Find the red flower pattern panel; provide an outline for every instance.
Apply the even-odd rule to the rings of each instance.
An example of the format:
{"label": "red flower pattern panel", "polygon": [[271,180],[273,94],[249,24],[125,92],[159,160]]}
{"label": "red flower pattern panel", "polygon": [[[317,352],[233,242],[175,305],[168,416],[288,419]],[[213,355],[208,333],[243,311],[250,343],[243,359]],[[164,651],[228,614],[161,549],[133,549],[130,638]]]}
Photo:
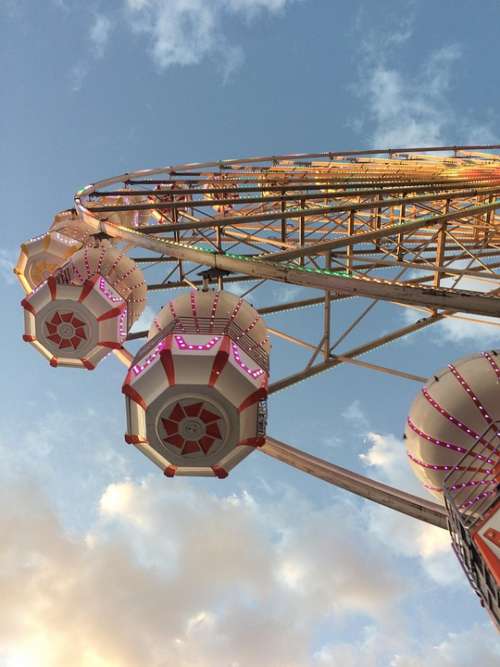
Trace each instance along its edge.
{"label": "red flower pattern panel", "polygon": [[175,404],[167,418],[160,418],[165,432],[164,442],[177,448],[182,455],[200,453],[208,454],[214,443],[223,437],[217,422],[221,420],[220,416],[208,410],[203,402],[198,402],[187,405]]}
{"label": "red flower pattern panel", "polygon": [[57,345],[59,349],[71,347],[76,350],[82,341],[87,340],[87,335],[85,331],[86,323],[77,318],[74,313],[70,312],[63,313],[56,311],[50,320],[45,323],[48,334],[47,338]]}

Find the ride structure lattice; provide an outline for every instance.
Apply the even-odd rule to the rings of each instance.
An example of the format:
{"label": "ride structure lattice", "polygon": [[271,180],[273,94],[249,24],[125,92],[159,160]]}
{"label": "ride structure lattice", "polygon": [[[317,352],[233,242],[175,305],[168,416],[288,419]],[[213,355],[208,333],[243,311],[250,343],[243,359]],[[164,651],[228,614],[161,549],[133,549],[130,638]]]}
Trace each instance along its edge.
{"label": "ride structure lattice", "polygon": [[[444,475],[464,467],[460,457],[474,457],[476,437],[484,431],[484,414],[493,423],[500,419],[499,376],[495,352],[451,365],[438,382],[405,370],[381,365],[366,357],[369,353],[449,318],[498,327],[500,310],[500,146],[458,146],[285,155],[189,164],[131,172],[86,186],[75,194],[73,208],[58,213],[45,236],[24,244],[16,272],[27,295],[23,302],[26,320],[25,338],[53,363],[92,368],[111,350],[126,364],[127,438],[167,474],[204,474],[222,477],[253,448],[361,496],[445,529],[452,510],[331,464],[265,435],[268,396],[341,365],[354,365],[426,385],[407,422],[408,457],[418,475],[442,503]],[[421,312],[421,318],[387,332],[364,327],[370,313],[381,301],[394,309],[411,308]],[[283,340],[308,352],[308,363],[299,365],[291,354],[287,373],[269,381],[269,337]],[[304,298],[272,303],[255,311],[245,299],[274,282],[311,290]],[[146,304],[146,293],[168,292],[167,303],[150,330],[130,331]],[[287,320],[287,312],[311,307],[321,310],[321,324],[306,341]],[[340,331],[332,326],[332,308],[344,299],[358,299],[363,310]],[[366,341],[351,347],[347,342],[352,333],[366,332]],[[135,355],[128,348],[132,341],[149,339]],[[238,286],[239,297],[226,297],[229,286]],[[271,326],[272,315],[280,313],[280,328]],[[498,489],[490,484],[491,500],[498,497]],[[173,298],[182,287],[190,291]]]}

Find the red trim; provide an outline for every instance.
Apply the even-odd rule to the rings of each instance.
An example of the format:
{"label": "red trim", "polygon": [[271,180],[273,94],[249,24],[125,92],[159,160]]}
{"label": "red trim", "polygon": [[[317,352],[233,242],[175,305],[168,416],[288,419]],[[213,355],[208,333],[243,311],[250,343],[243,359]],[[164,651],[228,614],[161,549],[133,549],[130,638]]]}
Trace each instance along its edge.
{"label": "red trim", "polygon": [[149,442],[145,439],[140,437],[134,434],[125,434],[124,437],[126,443],[131,444],[136,444],[145,443]]}
{"label": "red trim", "polygon": [[226,478],[228,475],[228,473],[223,467],[215,465],[210,467],[211,468],[217,478],[222,479]]}
{"label": "red trim", "polygon": [[87,279],[83,284],[81,292],[78,301],[82,302],[88,297],[92,290],[95,284],[97,278],[96,277],[92,279]]}
{"label": "red trim", "polygon": [[473,538],[473,539],[479,551],[483,557],[488,569],[493,576],[496,580],[497,584],[500,585],[500,561],[490,548],[485,544],[481,536],[480,537],[477,533]]}
{"label": "red trim", "polygon": [[95,365],[87,359],[83,357],[81,360],[84,367],[88,370],[93,370],[95,369]]}
{"label": "red trim", "polygon": [[209,378],[208,385],[213,387],[216,383],[222,371],[226,365],[229,358],[230,346],[230,340],[228,336],[224,336],[220,348],[215,356]]}
{"label": "red trim", "polygon": [[266,440],[265,437],[261,436],[257,436],[255,437],[249,438],[242,440],[237,443],[237,446],[241,446],[260,447],[264,445]]}
{"label": "red trim", "polygon": [[164,369],[170,386],[175,385],[175,367],[172,352],[170,348],[171,342],[171,338],[169,336],[168,347],[160,351],[160,359]]}
{"label": "red trim", "polygon": [[485,538],[492,542],[497,548],[500,548],[500,531],[497,530],[491,527],[487,528],[483,536]]}
{"label": "red trim", "polygon": [[124,380],[123,385],[127,385],[131,384],[131,379],[132,381],[134,377],[132,371],[132,367],[130,367],[128,371]]}
{"label": "red trim", "polygon": [[35,314],[35,310],[30,302],[25,298],[21,301],[21,306],[25,309],[32,313],[34,316]]}
{"label": "red trim", "polygon": [[122,349],[122,344],[118,342],[112,341],[101,341],[97,343],[99,344],[98,345],[108,348],[113,349]]}
{"label": "red trim", "polygon": [[175,476],[177,469],[178,468],[174,465],[169,465],[165,468],[164,473],[164,475],[167,477],[172,478]]}
{"label": "red trim", "polygon": [[122,388],[122,393],[142,407],[145,411],[147,409],[147,405],[141,395],[132,387],[128,384],[124,384]]}
{"label": "red trim", "polygon": [[488,520],[498,511],[500,512],[500,506],[499,502],[500,498],[493,503],[493,504],[486,512],[483,516],[479,523],[475,526],[474,530],[474,534],[478,533]]}
{"label": "red trim", "polygon": [[241,412],[257,402],[267,399],[267,388],[261,387],[248,396],[239,406],[238,411]]}
{"label": "red trim", "polygon": [[120,315],[123,310],[125,306],[125,304],[121,305],[123,306],[113,308],[107,311],[96,319],[99,322],[104,320],[111,319]]}
{"label": "red trim", "polygon": [[26,342],[32,342],[36,340],[36,337],[32,335],[24,334],[23,333],[22,339]]}
{"label": "red trim", "polygon": [[50,276],[47,280],[47,284],[49,288],[51,296],[51,299],[54,300],[57,298],[57,285],[56,280],[54,276]]}
{"label": "red trim", "polygon": [[56,367],[58,366],[58,362],[57,358],[53,356],[50,360],[49,363],[52,367]]}

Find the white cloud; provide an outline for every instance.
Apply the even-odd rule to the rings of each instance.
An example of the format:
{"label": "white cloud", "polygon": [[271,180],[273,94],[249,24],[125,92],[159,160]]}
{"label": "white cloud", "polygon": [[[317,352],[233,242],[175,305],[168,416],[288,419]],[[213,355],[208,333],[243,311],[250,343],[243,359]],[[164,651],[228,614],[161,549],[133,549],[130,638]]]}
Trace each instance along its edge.
{"label": "white cloud", "polygon": [[360,401],[356,399],[345,408],[341,414],[342,417],[358,430],[365,431],[368,427],[369,422],[363,410],[362,410]]}
{"label": "white cloud", "polygon": [[476,664],[485,667],[496,667],[500,662],[500,642],[495,638],[491,638],[490,627],[482,626],[476,624],[469,629],[460,633],[449,633],[447,637],[437,645],[422,645],[414,655],[398,655],[390,662],[390,667],[420,667],[424,665],[428,667],[471,667]]}
{"label": "white cloud", "polygon": [[423,65],[418,73],[413,77],[381,62],[374,64],[365,81],[366,95],[372,105],[369,114],[374,125],[372,140],[373,145],[379,147],[430,146],[442,143],[449,125],[455,119],[447,99],[453,76],[453,67],[461,56],[460,49],[454,44],[435,51]]}
{"label": "white cloud", "polygon": [[357,30],[360,35],[359,66],[356,94],[365,100],[366,104],[363,115],[348,122],[351,128],[370,132],[372,145],[377,148],[392,147],[431,146],[455,141],[455,135],[463,136],[463,143],[486,143],[494,139],[492,109],[482,109],[483,118],[457,114],[450,98],[456,79],[456,67],[463,55],[459,44],[449,43],[431,52],[420,51],[427,54],[412,72],[403,68],[404,52],[411,40],[416,41],[420,37],[414,33],[416,2],[403,2],[397,14],[383,13],[383,27],[373,24],[373,15],[362,8],[358,13]]}
{"label": "white cloud", "polygon": [[[370,530],[394,552],[409,557],[418,557],[426,573],[432,580],[441,585],[457,584],[463,581],[463,575],[458,562],[451,549],[450,537],[447,531],[416,520],[399,513],[377,505],[370,505],[368,509],[370,520]],[[408,463],[404,442],[391,434],[381,434],[369,432],[366,437],[370,446],[366,453],[360,455],[361,461],[378,472],[383,481],[395,487],[430,500],[429,496],[414,476]]]}
{"label": "white cloud", "polygon": [[248,21],[254,19],[263,13],[275,14],[284,9],[291,0],[126,0],[127,15],[129,22],[133,29],[144,32],[152,38],[152,55],[157,65],[162,69],[175,65],[196,65],[208,56],[217,54],[223,63],[222,67],[224,76],[228,76],[242,63],[243,53],[239,45],[229,44],[222,28],[224,18],[232,16]]}
{"label": "white cloud", "polygon": [[95,57],[100,58],[104,55],[104,52],[108,42],[112,28],[111,20],[107,16],[100,14],[96,14],[94,17],[94,21],[90,28],[89,34],[89,38],[95,48],[94,53]]}
{"label": "white cloud", "polygon": [[97,13],[93,16],[93,20],[88,29],[87,36],[91,46],[90,52],[79,60],[70,70],[71,88],[73,92],[78,92],[82,89],[84,82],[92,68],[94,62],[100,59],[104,56],[110,37],[113,27],[112,21],[106,15]]}
{"label": "white cloud", "polygon": [[274,497],[258,501],[247,492],[217,496],[183,480],[167,481],[156,475],[137,483],[127,481],[110,484],[101,496],[98,518],[85,536],[69,535],[39,492],[32,486],[0,485],[0,528],[3,544],[0,559],[1,602],[9,610],[0,629],[1,658],[8,664],[64,666],[71,664],[84,666],[157,667],[171,663],[181,667],[214,667],[219,665],[304,667],[310,663],[309,646],[319,623],[330,624],[341,615],[363,613],[382,625],[406,590],[405,581],[390,568],[383,547],[367,539],[361,524],[364,515],[353,506],[333,505],[318,510],[303,497],[280,487]]}
{"label": "white cloud", "polygon": [[74,92],[79,92],[83,85],[83,83],[89,72],[90,67],[87,61],[81,61],[74,65],[71,69],[70,73],[71,85],[71,90]]}
{"label": "white cloud", "polygon": [[365,627],[362,636],[352,643],[333,643],[325,645],[314,656],[314,667],[407,667],[472,667],[476,665],[483,667],[494,667],[498,664],[500,655],[500,643],[492,634],[491,628],[486,625],[475,625],[459,633],[450,633],[443,639],[431,643],[428,638],[418,643],[414,641],[410,647],[398,637],[380,633],[377,629],[371,626]]}
{"label": "white cloud", "polygon": [[146,305],[144,310],[138,319],[133,325],[130,330],[132,333],[135,332],[145,330],[149,330],[154,317],[155,313],[152,308],[148,305]]}
{"label": "white cloud", "polygon": [[[500,340],[500,330],[498,318],[492,318],[482,317],[480,323],[467,319],[467,316],[463,316],[463,319],[453,318],[446,318],[437,325],[437,328],[442,335],[436,337],[436,342],[444,345],[448,342],[461,343],[472,341],[486,345],[493,344],[497,346]],[[495,322],[498,324],[484,324],[489,321]]]}
{"label": "white cloud", "polygon": [[0,275],[3,281],[9,285],[16,283],[16,279],[14,274],[13,269],[17,260],[17,253],[13,251],[2,249],[0,249]]}
{"label": "white cloud", "polygon": [[[444,345],[450,342],[459,344],[473,341],[485,346],[492,345],[498,345],[500,338],[500,320],[494,317],[469,315],[457,312],[457,317],[451,317],[445,318],[431,328],[430,335],[435,345]],[[455,287],[460,290],[483,292],[492,290],[499,285],[498,281],[485,282],[470,276],[461,277],[459,282],[455,282],[458,276],[442,279],[441,286],[448,288]],[[412,323],[422,317],[422,312],[409,308],[403,312],[403,318],[406,323]],[[450,264],[448,268],[455,269],[463,269],[480,268],[478,264],[472,265],[466,260],[460,260]],[[413,277],[421,275],[418,271],[414,271]]]}
{"label": "white cloud", "polygon": [[364,464],[373,468],[381,472],[383,476],[393,484],[398,486],[411,493],[419,493],[428,498],[428,494],[424,492],[414,476],[408,464],[406,453],[406,448],[403,441],[392,434],[381,434],[373,432],[366,432],[366,441],[369,447],[365,453],[360,454],[360,458]]}
{"label": "white cloud", "polygon": [[281,284],[273,284],[272,287],[273,300],[278,303],[292,301],[297,300],[301,295],[303,299],[307,291],[303,288],[297,285],[283,283]]}

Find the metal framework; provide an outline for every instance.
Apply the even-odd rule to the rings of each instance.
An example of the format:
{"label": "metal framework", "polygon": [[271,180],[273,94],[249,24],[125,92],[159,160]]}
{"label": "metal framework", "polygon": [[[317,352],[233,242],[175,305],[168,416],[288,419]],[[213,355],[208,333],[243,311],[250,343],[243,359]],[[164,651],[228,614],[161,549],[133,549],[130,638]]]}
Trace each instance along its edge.
{"label": "metal framework", "polygon": [[497,584],[498,574],[487,560],[479,545],[477,534],[489,516],[494,514],[500,503],[499,485],[500,475],[500,422],[493,422],[481,435],[470,450],[473,454],[483,456],[482,464],[472,469],[467,464],[468,455],[464,456],[454,470],[447,475],[444,486],[444,494],[453,549],[472,587],[490,614],[493,621],[500,631],[500,589]]}
{"label": "metal framework", "polygon": [[[216,284],[221,289],[236,282],[245,296],[274,282],[286,283],[313,290],[307,298],[275,303],[259,311],[265,316],[313,306],[322,310],[322,325],[308,341],[300,338],[290,325],[274,329],[268,316],[269,333],[309,352],[308,363],[294,366],[292,359],[286,376],[272,380],[269,393],[274,393],[341,364],[352,364],[422,383],[426,379],[401,369],[386,368],[363,358],[367,353],[447,318],[464,318],[482,325],[484,316],[496,318],[500,312],[500,199],[500,146],[458,146],[288,155],[191,164],[128,173],[84,187],[75,197],[75,208],[84,217],[100,218],[100,231],[123,242],[149,277],[149,291]],[[348,337],[362,329],[368,315],[380,301],[391,304],[395,309],[410,307],[423,311],[421,320],[386,333],[366,329],[366,342],[350,348]],[[445,528],[442,508],[427,502],[425,510],[415,510],[414,499],[402,495],[392,507]],[[361,301],[364,308],[345,329],[332,327],[332,310],[340,300],[354,297]],[[265,452],[306,470],[303,454],[269,439]],[[360,478],[344,487],[383,503],[375,482]],[[146,331],[130,334],[129,339],[145,337]],[[128,216],[134,218],[131,224],[120,222]]]}

